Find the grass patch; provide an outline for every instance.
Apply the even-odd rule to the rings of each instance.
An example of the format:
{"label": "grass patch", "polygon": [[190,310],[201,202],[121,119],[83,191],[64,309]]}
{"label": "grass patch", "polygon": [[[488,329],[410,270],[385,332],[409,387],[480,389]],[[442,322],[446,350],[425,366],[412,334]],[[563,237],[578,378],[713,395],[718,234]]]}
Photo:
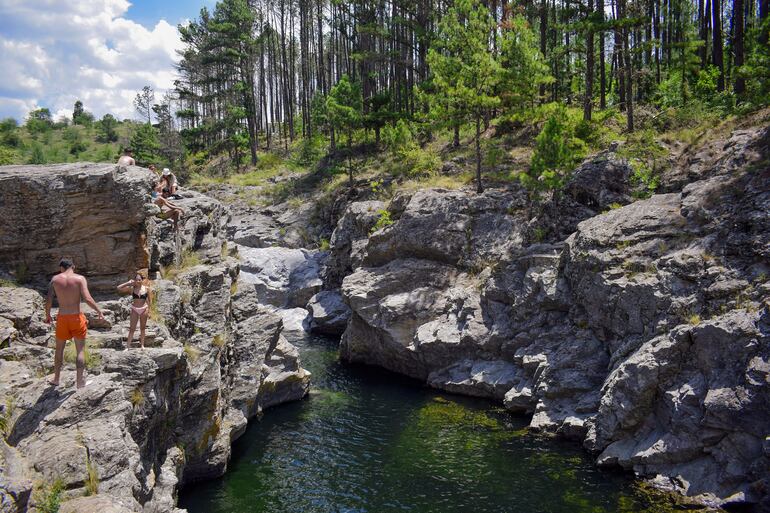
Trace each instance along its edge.
{"label": "grass patch", "polygon": [[401,184],[400,189],[410,191],[428,188],[457,189],[463,188],[474,181],[475,175],[470,172],[463,172],[455,175],[442,175],[436,174],[406,181]]}
{"label": "grass patch", "polygon": [[204,450],[208,447],[210,440],[215,439],[218,435],[221,429],[221,420],[217,417],[215,417],[210,427],[205,431],[197,448],[198,450],[198,454],[202,454]]}
{"label": "grass patch", "polygon": [[698,313],[693,313],[689,315],[688,316],[686,320],[688,324],[695,326],[699,325],[702,321],[701,317]]}
{"label": "grass patch", "polygon": [[189,344],[184,344],[183,350],[189,361],[193,363],[199,359],[201,353],[199,349]]}
{"label": "grass patch", "polygon": [[51,483],[40,483],[33,496],[33,501],[35,504],[38,513],[58,513],[61,504],[63,492],[65,488],[62,478],[57,478]]}
{"label": "grass patch", "polygon": [[86,460],[87,477],[85,481],[85,495],[87,496],[98,495],[99,480],[98,471],[95,465],[91,460],[90,456],[87,451]]}
{"label": "grass patch", "polygon": [[129,399],[132,405],[136,407],[143,405],[145,401],[144,393],[140,387],[138,387],[133,390]]}
{"label": "grass patch", "polygon": [[15,282],[16,281],[6,279],[0,279],[0,288],[16,288],[20,286]]}
{"label": "grass patch", "polygon": [[224,346],[226,343],[226,339],[222,334],[218,334],[213,337],[211,342],[213,346],[220,348]]}
{"label": "grass patch", "polygon": [[155,322],[160,323],[164,323],[163,317],[159,309],[159,301],[160,291],[154,291],[150,296],[149,301],[148,315],[149,319]]}
{"label": "grass patch", "polygon": [[11,421],[12,417],[15,410],[15,398],[10,395],[6,397],[6,402],[5,407],[0,415],[0,432],[4,438],[8,436],[11,426],[12,428]]}
{"label": "grass patch", "polygon": [[162,276],[167,279],[175,282],[177,278],[183,271],[201,264],[200,256],[194,250],[186,249],[183,253],[179,263],[171,265],[162,269]]}
{"label": "grass patch", "polygon": [[[84,347],[84,351],[85,369],[92,370],[98,367],[101,363],[101,356],[97,353],[92,352],[92,349],[97,348],[97,345],[88,339],[86,339]],[[77,355],[76,345],[72,342],[65,347],[63,358],[64,362],[68,364],[76,365]]]}

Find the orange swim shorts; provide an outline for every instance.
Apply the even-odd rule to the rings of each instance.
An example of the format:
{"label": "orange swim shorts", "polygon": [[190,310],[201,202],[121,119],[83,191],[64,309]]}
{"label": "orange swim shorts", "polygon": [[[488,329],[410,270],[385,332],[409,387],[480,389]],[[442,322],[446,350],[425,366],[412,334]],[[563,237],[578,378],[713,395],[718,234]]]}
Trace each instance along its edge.
{"label": "orange swim shorts", "polygon": [[77,314],[61,314],[57,315],[56,328],[56,338],[60,340],[68,340],[73,338],[78,339],[85,339],[87,332],[87,322],[84,313],[79,313]]}

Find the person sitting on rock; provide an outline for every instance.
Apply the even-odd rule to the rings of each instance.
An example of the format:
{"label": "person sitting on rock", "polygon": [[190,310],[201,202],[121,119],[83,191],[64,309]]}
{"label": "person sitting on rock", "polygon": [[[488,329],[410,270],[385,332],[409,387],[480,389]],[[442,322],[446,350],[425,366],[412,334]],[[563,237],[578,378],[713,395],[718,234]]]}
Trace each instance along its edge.
{"label": "person sitting on rock", "polygon": [[98,313],[99,319],[105,320],[101,310],[90,294],[85,277],[75,274],[73,261],[68,258],[62,258],[59,263],[59,274],[53,277],[50,283],[45,307],[46,317],[46,322],[50,324],[52,320],[51,311],[54,295],[58,300],[59,308],[56,320],[56,343],[54,363],[54,376],[48,383],[54,386],[59,385],[63,354],[66,343],[69,339],[74,339],[77,353],[76,362],[76,385],[79,389],[86,385],[84,378],[85,357],[84,352],[87,329],[87,321],[80,308],[81,300]]}
{"label": "person sitting on rock", "polygon": [[141,349],[145,348],[145,335],[147,320],[149,316],[149,306],[152,299],[149,283],[142,274],[141,272],[137,272],[132,280],[117,286],[119,293],[126,293],[131,292],[133,300],[130,309],[130,321],[128,334],[126,348],[130,350],[132,344],[135,330],[138,321],[140,328],[139,340]]}
{"label": "person sitting on rock", "polygon": [[119,157],[117,164],[120,166],[135,166],[136,164],[135,160],[133,157],[133,150],[130,148],[124,148],[122,156]]}
{"label": "person sitting on rock", "polygon": [[177,180],[175,176],[168,168],[164,168],[162,174],[161,179],[163,186],[161,191],[163,198],[169,198],[180,199],[181,197],[177,195],[178,185]]}
{"label": "person sitting on rock", "polygon": [[178,229],[178,223],[180,219],[184,214],[184,210],[180,207],[164,197],[163,197],[162,192],[165,184],[167,183],[165,179],[161,178],[151,193],[152,201],[161,208],[161,212],[167,214],[172,219],[174,226],[174,230]]}
{"label": "person sitting on rock", "polygon": [[154,164],[150,164],[148,167],[149,170],[153,172],[156,176],[159,176],[159,174],[155,165]]}

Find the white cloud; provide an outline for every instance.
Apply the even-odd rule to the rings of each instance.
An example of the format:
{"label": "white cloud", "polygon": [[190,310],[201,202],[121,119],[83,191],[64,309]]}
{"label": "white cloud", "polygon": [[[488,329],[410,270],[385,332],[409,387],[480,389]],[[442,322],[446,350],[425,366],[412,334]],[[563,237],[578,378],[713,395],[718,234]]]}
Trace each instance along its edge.
{"label": "white cloud", "polygon": [[99,117],[110,112],[120,119],[135,117],[132,101],[138,90],[147,84],[155,89],[157,99],[166,90],[171,88],[175,77],[174,64],[178,59],[176,51],[182,47],[176,28],[162,19],[151,30],[124,17],[130,5],[127,0],[83,0],[73,1],[47,0],[0,0],[0,117],[12,116],[22,120],[32,108],[47,107],[56,114],[71,113],[74,102],[79,99],[87,109]]}

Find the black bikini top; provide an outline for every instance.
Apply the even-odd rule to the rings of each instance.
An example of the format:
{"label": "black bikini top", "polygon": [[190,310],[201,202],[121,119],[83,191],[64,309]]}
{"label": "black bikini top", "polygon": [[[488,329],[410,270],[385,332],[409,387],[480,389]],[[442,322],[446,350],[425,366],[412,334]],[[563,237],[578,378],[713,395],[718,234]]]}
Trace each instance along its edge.
{"label": "black bikini top", "polygon": [[145,301],[148,297],[148,292],[145,288],[145,290],[144,294],[138,294],[134,292],[132,292],[132,295],[133,299],[145,299]]}

